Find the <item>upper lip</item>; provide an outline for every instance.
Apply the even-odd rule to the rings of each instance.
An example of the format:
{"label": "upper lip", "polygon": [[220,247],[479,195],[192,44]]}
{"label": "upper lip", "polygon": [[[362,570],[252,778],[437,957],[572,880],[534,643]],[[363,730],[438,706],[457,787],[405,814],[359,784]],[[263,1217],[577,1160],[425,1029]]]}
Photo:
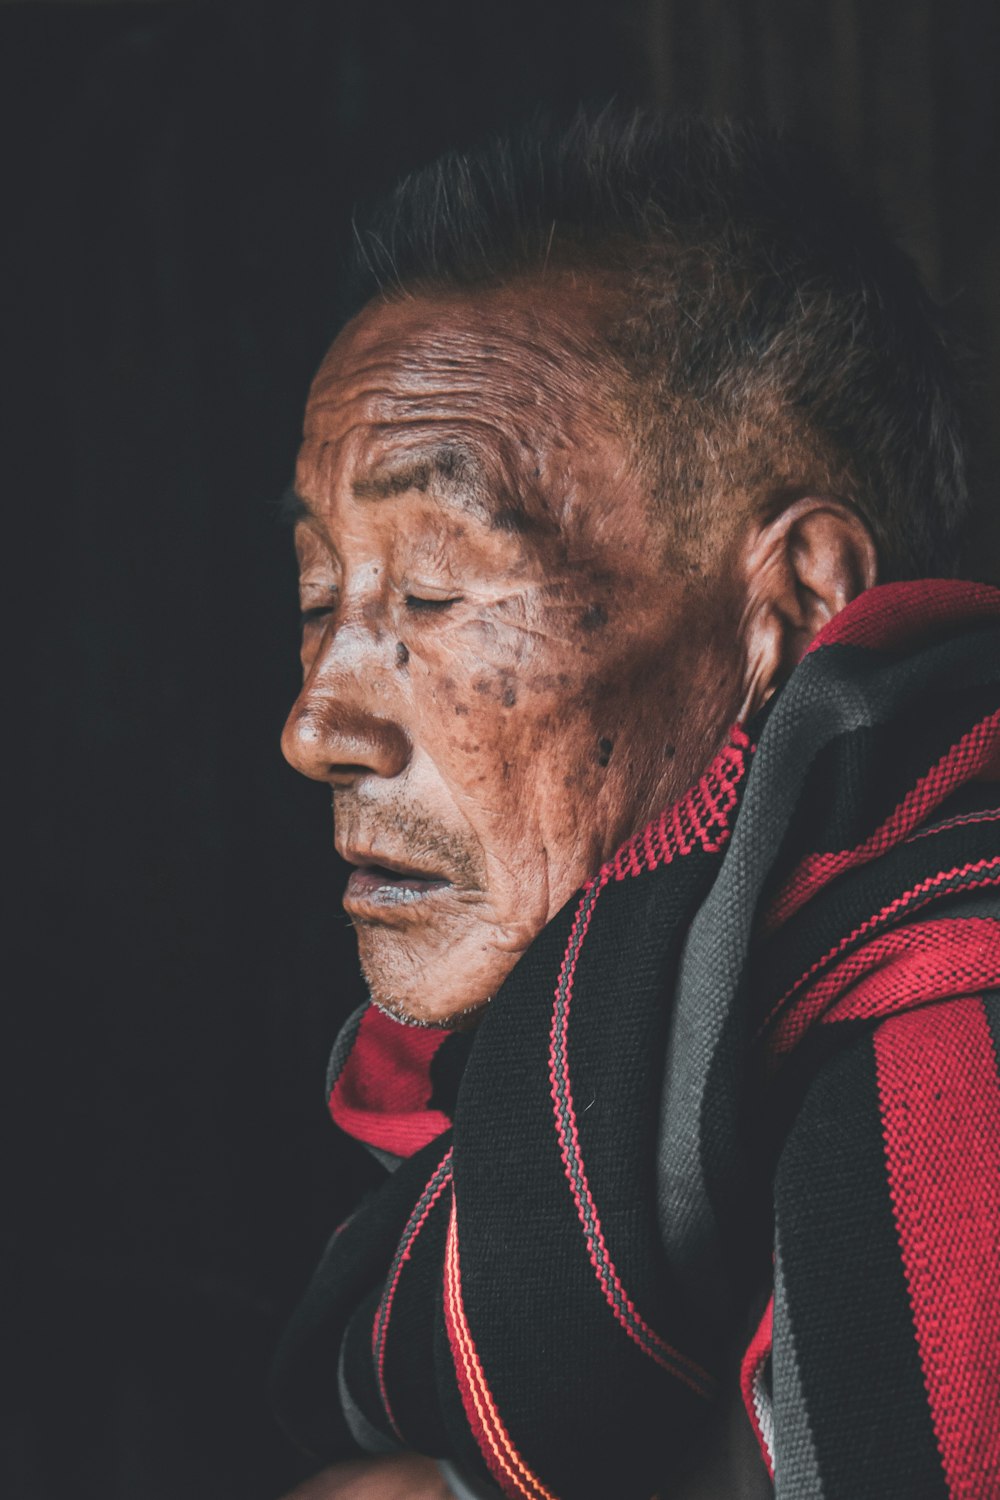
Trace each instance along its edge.
{"label": "upper lip", "polygon": [[438,871],[421,867],[410,861],[402,860],[375,850],[348,846],[337,851],[346,862],[359,867],[376,866],[401,876],[428,881],[448,880],[447,876]]}

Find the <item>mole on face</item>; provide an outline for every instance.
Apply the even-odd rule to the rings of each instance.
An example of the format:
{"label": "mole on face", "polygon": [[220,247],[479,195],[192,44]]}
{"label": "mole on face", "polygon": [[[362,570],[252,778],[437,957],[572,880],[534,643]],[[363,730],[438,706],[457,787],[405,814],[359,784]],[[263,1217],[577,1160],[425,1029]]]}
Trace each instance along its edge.
{"label": "mole on face", "polygon": [[615,742],[609,738],[601,738],[598,742],[598,764],[602,767],[606,767],[609,763]]}
{"label": "mole on face", "polygon": [[396,661],[398,666],[403,667],[408,663],[409,657],[409,653],[408,649],[404,643],[400,641],[396,645]]}
{"label": "mole on face", "polygon": [[517,701],[517,696],[515,688],[509,685],[504,688],[501,699],[503,706],[509,708],[515,706]]}
{"label": "mole on face", "polygon": [[586,631],[593,631],[599,629],[607,623],[608,618],[607,611],[604,606],[595,601],[588,605],[581,616],[581,624]]}

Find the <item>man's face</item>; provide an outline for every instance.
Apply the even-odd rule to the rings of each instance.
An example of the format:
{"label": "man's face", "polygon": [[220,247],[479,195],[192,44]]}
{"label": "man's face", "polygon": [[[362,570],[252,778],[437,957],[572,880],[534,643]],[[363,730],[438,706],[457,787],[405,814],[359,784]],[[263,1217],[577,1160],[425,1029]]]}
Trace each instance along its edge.
{"label": "man's face", "polygon": [[543,293],[522,289],[371,305],[338,337],[319,371],[308,401],[296,486],[308,510],[295,531],[301,578],[303,687],[286,724],[282,747],[293,766],[332,787],[336,847],[355,867],[345,895],[372,998],[403,1019],[450,1024],[489,998],[542,927],[621,842],[685,787],[722,737],[736,703],[738,594],[725,559],[701,571],[672,560],[594,356],[597,294],[556,281]]}

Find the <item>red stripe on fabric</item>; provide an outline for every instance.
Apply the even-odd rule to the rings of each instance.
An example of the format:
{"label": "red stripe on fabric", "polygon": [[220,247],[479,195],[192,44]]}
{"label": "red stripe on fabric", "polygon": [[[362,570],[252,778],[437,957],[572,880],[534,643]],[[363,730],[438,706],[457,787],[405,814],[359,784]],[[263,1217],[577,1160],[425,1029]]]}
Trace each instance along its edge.
{"label": "red stripe on fabric", "polygon": [[773,1453],[762,1427],[758,1405],[757,1390],[764,1366],[772,1353],[774,1300],[772,1295],[768,1302],[758,1326],[742,1358],[740,1370],[740,1388],[745,1408],[753,1429],[770,1478],[774,1479]]}
{"label": "red stripe on fabric", "polygon": [[830,621],[811,643],[807,653],[832,645],[853,645],[888,651],[903,647],[909,652],[940,635],[949,627],[975,624],[1000,615],[1000,591],[993,586],[950,579],[927,579],[881,585],[863,593]]}
{"label": "red stripe on fabric", "polygon": [[448,1036],[447,1032],[405,1026],[370,1005],[362,1018],[352,1049],[329,1097],[329,1111],[336,1124],[354,1139],[406,1158],[428,1144],[450,1127],[451,1121],[442,1112],[427,1108],[432,1092],[430,1069],[434,1056]]}
{"label": "red stripe on fabric", "polygon": [[558,1500],[528,1467],[511,1440],[492,1395],[467,1322],[462,1294],[457,1223],[457,1205],[453,1194],[446,1245],[444,1297],[445,1321],[457,1383],[470,1428],[486,1463],[503,1493],[512,1500]]}
{"label": "red stripe on fabric", "polygon": [[[757,1042],[775,1022],[779,1014],[803,986],[867,933],[874,931],[910,908],[915,910],[933,900],[937,889],[950,881],[963,880],[955,889],[964,892],[1000,885],[1000,855],[936,873],[901,894],[842,938],[826,953],[816,960],[774,1004],[752,1039]],[[967,878],[977,874],[977,879]]]}
{"label": "red stripe on fabric", "polygon": [[775,1060],[790,1053],[811,1025],[879,1017],[927,1003],[973,994],[1000,984],[1000,920],[972,917],[934,920],[909,925],[880,935],[827,971],[816,984],[801,995],[775,1028],[768,1045]]}
{"label": "red stripe on fabric", "polygon": [[994,1500],[1000,1493],[1000,1086],[987,1020],[980,999],[962,999],[891,1018],[876,1030],[874,1042],[889,1184],[930,1410],[950,1494],[963,1500]]}
{"label": "red stripe on fabric", "polygon": [[403,1436],[396,1424],[385,1379],[385,1354],[392,1308],[403,1267],[412,1255],[413,1247],[433,1208],[452,1181],[452,1152],[450,1149],[432,1175],[404,1231],[390,1270],[390,1279],[374,1319],[372,1334],[372,1350],[379,1392],[386,1415],[396,1435],[402,1440]]}
{"label": "red stripe on fabric", "polygon": [[848,850],[812,854],[803,859],[767,908],[761,924],[765,933],[773,932],[831,881],[846,870],[868,863],[905,838],[959,786],[973,779],[995,763],[1000,747],[1000,709],[982,719],[957,741],[918,781],[881,825],[861,843]]}

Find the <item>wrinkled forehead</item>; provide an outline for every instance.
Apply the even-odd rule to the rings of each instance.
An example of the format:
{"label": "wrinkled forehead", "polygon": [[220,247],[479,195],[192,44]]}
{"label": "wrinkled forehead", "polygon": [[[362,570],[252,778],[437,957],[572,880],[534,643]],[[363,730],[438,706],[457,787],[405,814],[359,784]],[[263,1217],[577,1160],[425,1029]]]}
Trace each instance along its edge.
{"label": "wrinkled forehead", "polygon": [[620,449],[606,357],[602,358],[596,298],[589,289],[560,286],[546,298],[536,291],[500,289],[454,296],[404,298],[371,304],[348,325],[330,348],[313,383],[306,410],[302,462],[307,470],[374,472],[389,458],[450,450],[470,481],[478,469],[485,480],[494,471],[526,471],[537,475],[572,452],[584,463],[601,450]]}

